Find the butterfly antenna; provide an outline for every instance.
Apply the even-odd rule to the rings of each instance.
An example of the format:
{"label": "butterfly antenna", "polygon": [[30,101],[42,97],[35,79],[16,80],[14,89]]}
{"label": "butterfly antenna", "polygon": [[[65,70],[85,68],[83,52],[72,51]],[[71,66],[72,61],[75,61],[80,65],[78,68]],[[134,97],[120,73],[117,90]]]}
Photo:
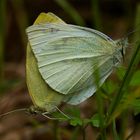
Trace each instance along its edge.
{"label": "butterfly antenna", "polygon": [[27,111],[29,109],[25,108],[20,108],[22,109],[18,109],[11,111],[8,112],[0,115],[0,117],[3,117],[16,112]]}
{"label": "butterfly antenna", "polygon": [[135,29],[132,31],[128,32],[127,36],[128,36],[136,32],[137,31],[139,31],[140,29]]}
{"label": "butterfly antenna", "polygon": [[128,31],[128,33],[123,37],[126,38],[137,31],[140,31],[140,28],[138,26],[139,24],[140,25],[139,23],[138,25],[137,25],[136,24],[136,28]]}

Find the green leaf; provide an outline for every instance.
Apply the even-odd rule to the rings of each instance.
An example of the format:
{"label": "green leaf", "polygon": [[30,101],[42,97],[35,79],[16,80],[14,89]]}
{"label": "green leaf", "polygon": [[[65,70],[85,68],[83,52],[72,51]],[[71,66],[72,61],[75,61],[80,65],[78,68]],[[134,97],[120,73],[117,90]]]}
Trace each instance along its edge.
{"label": "green leaf", "polygon": [[134,115],[136,115],[140,113],[140,99],[136,99],[132,104],[132,106],[134,110]]}
{"label": "green leaf", "polygon": [[68,119],[69,123],[73,126],[77,126],[78,125],[82,126],[84,122],[83,121],[80,117],[80,109],[79,108],[71,107],[67,108],[67,106],[64,110],[64,114],[65,112],[70,119]]}
{"label": "green leaf", "polygon": [[118,68],[117,69],[116,73],[119,80],[122,81],[124,76],[126,72],[126,68],[122,66]]}
{"label": "green leaf", "polygon": [[137,70],[133,75],[133,76],[130,83],[131,86],[139,86],[140,84],[140,70]]}
{"label": "green leaf", "polygon": [[107,94],[111,94],[115,92],[113,91],[116,91],[117,87],[117,85],[113,80],[109,80],[105,82],[102,87],[107,93]]}
{"label": "green leaf", "polygon": [[83,124],[83,120],[79,118],[73,118],[70,120],[70,124],[73,126],[78,126],[76,125],[82,126]]}
{"label": "green leaf", "polygon": [[93,115],[93,117],[91,118],[91,122],[94,127],[100,127],[100,119],[99,114],[97,114]]}
{"label": "green leaf", "polygon": [[65,107],[64,112],[66,112],[66,114],[67,114],[71,117],[80,118],[80,110],[77,106],[76,108],[74,107],[68,107],[70,108],[66,108]]}

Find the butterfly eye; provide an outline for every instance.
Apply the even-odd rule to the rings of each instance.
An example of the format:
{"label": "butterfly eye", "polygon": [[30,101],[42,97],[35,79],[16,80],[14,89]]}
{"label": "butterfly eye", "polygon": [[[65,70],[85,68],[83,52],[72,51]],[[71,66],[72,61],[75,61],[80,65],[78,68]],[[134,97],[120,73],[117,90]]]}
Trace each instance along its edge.
{"label": "butterfly eye", "polygon": [[122,46],[122,53],[124,57],[125,54],[125,46]]}
{"label": "butterfly eye", "polygon": [[125,50],[123,46],[122,45],[121,54],[124,61]]}
{"label": "butterfly eye", "polygon": [[29,113],[33,115],[39,114],[40,112],[37,107],[33,106],[32,106],[26,111]]}

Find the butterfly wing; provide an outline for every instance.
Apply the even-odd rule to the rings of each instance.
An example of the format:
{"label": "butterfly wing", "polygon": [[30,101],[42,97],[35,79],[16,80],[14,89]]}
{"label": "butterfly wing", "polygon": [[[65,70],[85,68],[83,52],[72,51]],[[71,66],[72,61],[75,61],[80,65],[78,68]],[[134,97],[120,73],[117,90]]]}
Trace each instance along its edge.
{"label": "butterfly wing", "polygon": [[[65,24],[42,24],[40,25],[36,25],[32,26],[27,29],[28,38],[36,58],[37,58],[39,70],[43,78],[50,87],[56,91],[66,95],[67,93],[66,99],[68,103],[75,104],[79,103],[93,94],[96,90],[95,79],[93,75],[96,71],[98,69],[100,77],[100,82],[99,80],[100,86],[104,81],[108,77],[112,70],[113,64],[112,60],[114,51],[115,51],[114,42],[109,38],[105,35],[97,31],[82,27]],[[77,95],[77,101],[72,101]],[[105,69],[105,65],[109,65],[106,67]]]}
{"label": "butterfly wing", "polygon": [[[70,104],[75,105],[76,105],[82,102],[88,98],[94,94],[92,93],[95,93],[97,89],[97,84],[94,80],[94,83],[92,80],[91,84],[89,84],[90,82],[91,81],[87,80],[87,83],[89,86],[83,89],[79,90],[79,91],[72,94],[68,94],[68,96],[65,96],[64,101]],[[100,71],[98,71],[100,74],[99,81],[99,85],[100,87],[111,73],[113,68],[112,60],[110,58],[109,60],[102,64],[98,70]],[[89,79],[93,79],[93,75],[96,74],[96,69],[92,74],[90,78],[89,76]]]}
{"label": "butterfly wing", "polygon": [[[43,78],[42,77],[38,69],[37,61],[35,57],[31,47],[29,43],[28,43],[26,55],[26,79],[27,85],[29,92],[31,98],[34,104],[38,109],[47,112],[45,111],[51,112],[55,110],[57,105],[58,106],[61,103],[64,97],[64,95],[59,93],[55,91],[47,85]],[[37,18],[34,24],[38,24],[52,22],[60,22],[64,24],[65,24],[63,21],[52,13],[41,13]]]}

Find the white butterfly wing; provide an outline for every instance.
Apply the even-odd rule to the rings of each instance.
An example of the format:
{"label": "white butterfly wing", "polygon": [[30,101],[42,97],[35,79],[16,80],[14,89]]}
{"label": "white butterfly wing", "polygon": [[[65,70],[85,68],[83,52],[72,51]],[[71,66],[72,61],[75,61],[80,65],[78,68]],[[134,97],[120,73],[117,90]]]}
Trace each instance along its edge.
{"label": "white butterfly wing", "polygon": [[36,58],[37,58],[39,70],[43,78],[50,87],[59,92],[63,94],[67,94],[66,99],[68,103],[75,104],[80,103],[93,94],[96,90],[95,79],[93,75],[97,69],[99,69],[100,79],[100,86],[104,81],[108,77],[112,70],[113,64],[113,54],[115,51],[115,43],[109,38],[105,35],[97,31],[82,27],[69,25],[59,24],[43,24],[41,25],[34,25],[28,28],[27,30],[29,41],[30,43]]}
{"label": "white butterfly wing", "polygon": [[[73,105],[76,105],[82,102],[91,96],[96,92],[97,88],[96,84],[98,84],[94,82],[94,84],[92,81],[90,85],[89,83],[91,82],[89,81],[87,79],[87,84],[88,82],[89,86],[84,89],[81,90],[72,94],[67,94],[69,95],[65,97],[64,100],[66,102]],[[107,78],[111,73],[113,68],[112,60],[111,59],[109,60],[100,66],[99,70],[100,76],[99,86],[101,86]],[[91,80],[94,77],[90,77]],[[93,76],[95,72],[91,75],[92,76]]]}

